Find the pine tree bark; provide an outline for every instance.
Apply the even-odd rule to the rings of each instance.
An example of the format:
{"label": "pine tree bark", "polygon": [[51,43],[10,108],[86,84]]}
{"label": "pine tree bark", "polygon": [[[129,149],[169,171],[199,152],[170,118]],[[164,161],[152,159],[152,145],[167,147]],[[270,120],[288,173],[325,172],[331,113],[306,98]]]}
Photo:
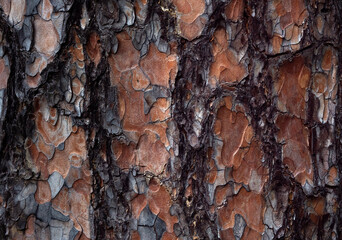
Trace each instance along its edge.
{"label": "pine tree bark", "polygon": [[342,192],[340,188],[342,165],[342,109],[340,81],[341,76],[342,2],[335,0],[159,0],[0,0],[0,227],[0,239],[276,239],[341,239],[341,216]]}

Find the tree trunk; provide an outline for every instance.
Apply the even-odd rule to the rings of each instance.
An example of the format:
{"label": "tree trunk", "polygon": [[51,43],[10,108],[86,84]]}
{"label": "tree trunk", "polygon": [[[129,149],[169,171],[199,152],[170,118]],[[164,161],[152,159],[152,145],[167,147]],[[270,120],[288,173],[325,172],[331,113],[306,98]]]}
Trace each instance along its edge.
{"label": "tree trunk", "polygon": [[342,239],[342,223],[340,177],[342,169],[342,91],[339,85],[341,76],[342,2],[337,0],[102,0],[0,0],[0,207],[0,239],[239,239]]}

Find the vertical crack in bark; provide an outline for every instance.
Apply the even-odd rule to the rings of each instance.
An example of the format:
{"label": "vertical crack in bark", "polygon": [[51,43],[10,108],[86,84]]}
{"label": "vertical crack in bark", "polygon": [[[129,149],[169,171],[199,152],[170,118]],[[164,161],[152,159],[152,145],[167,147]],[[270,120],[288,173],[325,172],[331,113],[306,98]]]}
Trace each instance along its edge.
{"label": "vertical crack in bark", "polygon": [[[212,104],[221,97],[217,91],[213,91],[209,86],[209,67],[213,60],[212,57],[210,40],[216,28],[220,26],[221,15],[225,5],[214,0],[213,5],[213,13],[205,30],[201,37],[192,41],[188,41],[184,39],[179,39],[179,54],[181,58],[178,66],[179,68],[173,92],[173,101],[174,107],[173,114],[174,120],[177,124],[180,133],[179,146],[179,159],[180,163],[174,163],[175,167],[172,180],[178,189],[178,197],[174,207],[178,209],[178,213],[179,222],[174,229],[178,229],[180,237],[191,237],[195,239],[213,239],[213,236],[218,236],[218,232],[215,219],[217,215],[211,211],[209,197],[210,193],[209,186],[206,180],[206,176],[209,170],[208,166],[210,154],[208,149],[212,147],[214,115],[213,114],[214,108]],[[190,186],[192,193],[189,197],[186,197],[186,191]]]}
{"label": "vertical crack in bark", "polygon": [[[341,13],[342,9],[342,3],[339,1],[334,1],[334,4],[337,10],[336,17],[338,23],[336,31],[338,38],[338,47],[339,45],[338,54],[338,68],[336,76],[337,76],[338,87],[337,100],[335,120],[336,125],[335,126],[335,132],[334,130],[335,138],[335,148],[338,168],[339,170],[339,175],[342,176],[342,89],[341,85],[342,71],[342,52],[341,48],[342,44],[342,30],[341,26],[342,22],[342,17]],[[336,217],[336,225],[338,226],[337,231],[337,238],[340,239],[342,238],[342,191],[340,186],[336,190],[338,197],[338,208],[339,206],[338,214]],[[340,182],[341,185],[341,179]]]}

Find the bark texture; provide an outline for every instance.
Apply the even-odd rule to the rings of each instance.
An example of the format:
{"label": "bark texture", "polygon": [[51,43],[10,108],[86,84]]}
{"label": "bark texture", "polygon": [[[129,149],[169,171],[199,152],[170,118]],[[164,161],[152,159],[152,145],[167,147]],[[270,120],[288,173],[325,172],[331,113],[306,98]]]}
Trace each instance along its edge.
{"label": "bark texture", "polygon": [[340,86],[342,58],[341,47],[342,1],[336,0],[99,0],[0,0],[0,239],[139,239],[144,240],[163,239],[342,239],[342,191],[340,185],[342,166],[342,91]]}

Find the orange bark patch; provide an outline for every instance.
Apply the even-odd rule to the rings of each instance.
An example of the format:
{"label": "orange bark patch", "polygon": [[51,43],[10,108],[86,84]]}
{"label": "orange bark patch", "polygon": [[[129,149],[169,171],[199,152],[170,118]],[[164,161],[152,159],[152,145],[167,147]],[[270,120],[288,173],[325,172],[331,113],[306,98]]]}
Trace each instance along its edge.
{"label": "orange bark patch", "polygon": [[73,221],[75,224],[76,222],[80,225],[80,229],[76,224],[75,228],[80,231],[83,231],[83,233],[86,237],[90,238],[90,229],[89,214],[90,198],[91,190],[91,186],[84,181],[82,180],[78,180],[73,184],[73,188],[69,190],[69,197],[71,209],[71,213],[70,217]]}
{"label": "orange bark patch", "polygon": [[335,186],[339,183],[339,177],[338,170],[335,166],[330,168],[327,176],[328,184],[328,185]]}
{"label": "orange bark patch", "polygon": [[203,0],[174,0],[173,2],[177,8],[178,11],[182,14],[181,19],[182,21],[187,23],[191,23],[200,16],[204,12],[205,8],[205,1]]}
{"label": "orange bark patch", "polygon": [[139,58],[140,56],[139,52],[135,49],[129,36],[126,32],[121,32],[121,33],[117,35],[118,40],[119,44],[118,50],[116,54],[111,56],[114,58],[115,64],[118,70],[121,71],[126,71],[132,69],[138,65]]}
{"label": "orange bark patch", "polygon": [[30,215],[27,220],[25,234],[26,237],[32,237],[30,236],[34,237],[35,231],[35,221],[36,219],[34,215]]}
{"label": "orange bark patch", "polygon": [[171,102],[165,98],[159,98],[153,105],[152,109],[150,111],[151,121],[154,122],[159,121],[163,121],[171,117],[170,108],[170,106]]}
{"label": "orange bark patch", "polygon": [[47,102],[44,100],[36,100],[35,105],[35,119],[37,130],[41,135],[46,144],[51,144],[56,147],[60,144],[64,142],[69,136],[71,132],[72,124],[71,117],[64,116],[60,116],[54,125],[54,121],[48,121],[52,118],[56,118],[54,115],[50,116],[50,107],[47,106]]}
{"label": "orange bark patch", "polygon": [[68,216],[70,212],[70,206],[68,189],[65,187],[63,187],[57,195],[52,201],[52,207],[66,216]]}
{"label": "orange bark patch", "polygon": [[173,225],[178,222],[178,220],[176,216],[171,216],[169,212],[172,202],[170,196],[170,195],[164,186],[160,186],[160,188],[156,191],[155,192],[151,191],[148,192],[148,201],[151,212],[161,218],[166,224],[166,228],[167,232],[172,233],[173,231]]}
{"label": "orange bark patch", "polygon": [[[128,169],[133,166],[137,165],[141,166],[143,171],[149,171],[157,175],[163,172],[164,166],[167,162],[169,155],[165,147],[168,143],[166,135],[166,121],[170,116],[170,102],[168,98],[162,97],[158,97],[149,103],[152,105],[149,113],[145,114],[146,94],[142,91],[149,87],[150,84],[163,86],[169,88],[169,80],[174,81],[177,70],[177,63],[175,54],[168,55],[164,53],[159,52],[157,48],[152,44],[147,55],[141,60],[139,67],[136,62],[130,63],[125,66],[119,66],[121,59],[115,55],[110,58],[111,74],[111,83],[118,88],[119,115],[122,122],[123,130],[128,139],[127,143],[114,140],[112,144],[112,148],[117,160],[117,164],[123,169]],[[119,47],[122,40],[126,46],[131,45],[128,35],[126,33],[119,38]]]}
{"label": "orange bark patch", "polygon": [[135,154],[134,152],[135,148],[135,144],[132,143],[126,144],[118,140],[114,140],[112,143],[112,149],[117,160],[117,162],[118,166],[122,169],[128,169],[131,167],[136,165],[135,158]]}
{"label": "orange bark patch", "polygon": [[137,156],[138,165],[144,167],[144,171],[149,171],[157,175],[161,173],[162,173],[163,170],[169,158],[169,154],[164,145],[161,141],[156,138],[155,134],[151,133],[147,133],[142,136],[141,137],[139,141]]}
{"label": "orange bark patch", "polygon": [[254,230],[260,234],[264,231],[263,217],[265,210],[265,203],[263,198],[261,194],[257,194],[253,192],[247,192],[243,187],[238,194],[228,199],[228,205],[218,210],[219,219],[219,223],[222,229],[224,230],[229,228],[233,228],[235,220],[234,218],[235,214],[240,214],[245,220],[248,227]]}
{"label": "orange bark patch", "polygon": [[140,68],[137,68],[133,70],[132,87],[136,90],[143,90],[149,86],[150,82],[148,78],[145,75]]}
{"label": "orange bark patch", "polygon": [[216,191],[215,194],[216,205],[219,205],[217,206],[224,204],[224,202],[227,198],[232,196],[234,192],[233,186],[229,184],[225,185],[227,186],[218,186],[215,191]]}
{"label": "orange bark patch", "polygon": [[152,43],[148,53],[140,62],[141,68],[151,81],[151,84],[163,86],[169,88],[169,80],[173,81],[176,75],[177,69],[177,64],[176,57],[173,55],[167,56],[167,54],[159,52],[157,48]]}
{"label": "orange bark patch", "polygon": [[221,83],[228,82],[236,82],[242,80],[247,74],[245,66],[239,62],[237,57],[233,50],[229,49],[228,44],[228,35],[224,29],[218,29],[214,34],[214,40],[212,44],[213,53],[214,57],[214,60],[210,67],[210,77],[214,78]]}
{"label": "orange bark patch", "polygon": [[5,65],[5,61],[4,59],[0,59],[0,89],[3,89],[7,87],[7,82],[9,77],[10,71],[9,67]]}
{"label": "orange bark patch", "polygon": [[64,142],[65,146],[64,150],[56,150],[55,155],[49,163],[48,167],[50,175],[55,171],[59,172],[65,179],[67,177],[71,163],[77,166],[79,165],[79,162],[86,159],[87,151],[86,144],[85,133],[83,129],[79,128],[77,132],[71,134],[69,138]]}
{"label": "orange bark patch", "polygon": [[144,112],[144,103],[143,96],[144,96],[143,92],[137,91],[135,91],[132,87],[127,84],[127,88],[119,87],[119,93],[122,103],[121,101],[120,105],[122,104],[125,110],[124,113],[123,122],[123,126],[125,130],[139,132],[143,129],[141,128],[148,123],[148,117]]}
{"label": "orange bark patch", "polygon": [[264,185],[268,178],[268,173],[267,169],[263,166],[261,161],[263,155],[259,144],[254,140],[247,151],[248,151],[243,157],[240,165],[234,166],[233,171],[233,177],[235,182],[242,183],[249,185],[250,189],[258,193],[261,193]]}
{"label": "orange bark patch", "polygon": [[311,159],[311,156],[308,147],[308,142],[309,132],[301,120],[295,117],[291,117],[284,115],[279,115],[276,121],[276,124],[279,129],[278,138],[278,142],[285,142],[283,149],[283,161],[289,168],[295,177],[297,181],[304,185],[306,181],[312,182],[313,174]]}
{"label": "orange bark patch", "polygon": [[316,73],[313,78],[313,83],[312,90],[317,93],[320,94],[324,93],[327,90],[328,80],[326,75],[322,73]]}
{"label": "orange bark patch", "polygon": [[145,196],[143,195],[139,195],[131,201],[131,205],[132,211],[133,216],[137,219],[139,219],[140,214],[143,209],[144,209],[147,204],[147,200]]}
{"label": "orange bark patch", "polygon": [[329,48],[325,51],[324,55],[321,65],[323,70],[329,71],[331,68],[332,67],[333,53],[331,48]]}
{"label": "orange bark patch", "polygon": [[201,34],[206,23],[206,21],[204,18],[200,17],[193,22],[192,23],[180,22],[180,29],[182,34],[184,38],[188,39],[190,41],[194,40],[197,37]]}
{"label": "orange bark patch", "polygon": [[302,24],[303,24],[303,22],[308,15],[308,13],[306,9],[305,4],[303,0],[291,0],[291,15],[294,20],[294,21],[298,26]]}
{"label": "orange bark patch", "polygon": [[241,19],[242,15],[243,15],[244,5],[244,0],[232,0],[227,6],[225,10],[225,14],[229,20],[236,21],[240,19]]}
{"label": "orange bark patch", "polygon": [[173,233],[165,232],[162,237],[161,240],[176,240],[177,238],[175,234]]}
{"label": "orange bark patch", "polygon": [[38,12],[41,17],[45,20],[49,20],[51,19],[51,15],[53,11],[53,6],[49,0],[42,0],[38,6]]}
{"label": "orange bark patch", "polygon": [[35,34],[34,38],[35,40],[35,45],[34,45],[38,52],[45,55],[50,57],[56,51],[59,44],[59,37],[57,32],[52,22],[53,21],[46,21],[39,17],[36,17],[34,23]]}
{"label": "orange bark patch", "polygon": [[51,201],[51,190],[48,182],[46,181],[38,181],[37,185],[37,189],[35,193],[35,199],[38,204],[43,204]]}
{"label": "orange bark patch", "polygon": [[309,68],[304,64],[304,58],[300,57],[296,57],[293,61],[287,61],[280,67],[279,72],[279,78],[275,85],[275,90],[279,97],[278,102],[278,108],[282,111],[287,111],[292,114],[300,118],[305,119],[305,98],[306,90],[309,84],[310,76],[311,73]]}
{"label": "orange bark patch", "polygon": [[[248,125],[248,120],[242,112],[237,113],[230,110],[223,106],[218,110],[217,114],[217,118],[220,122],[221,127],[220,132],[220,137],[223,141],[223,147],[221,155],[221,160],[223,165],[228,167],[232,167],[232,166],[237,164],[235,160],[239,161],[242,159],[236,159],[235,156],[237,156],[238,151],[243,141],[243,138]],[[218,128],[218,126],[215,127]]]}
{"label": "orange bark patch", "polygon": [[173,3],[179,13],[180,17],[178,23],[180,25],[181,35],[187,39],[187,40],[191,41],[200,35],[204,27],[206,21],[205,19],[200,17],[204,12],[205,10],[205,1],[203,0],[173,0]]}

